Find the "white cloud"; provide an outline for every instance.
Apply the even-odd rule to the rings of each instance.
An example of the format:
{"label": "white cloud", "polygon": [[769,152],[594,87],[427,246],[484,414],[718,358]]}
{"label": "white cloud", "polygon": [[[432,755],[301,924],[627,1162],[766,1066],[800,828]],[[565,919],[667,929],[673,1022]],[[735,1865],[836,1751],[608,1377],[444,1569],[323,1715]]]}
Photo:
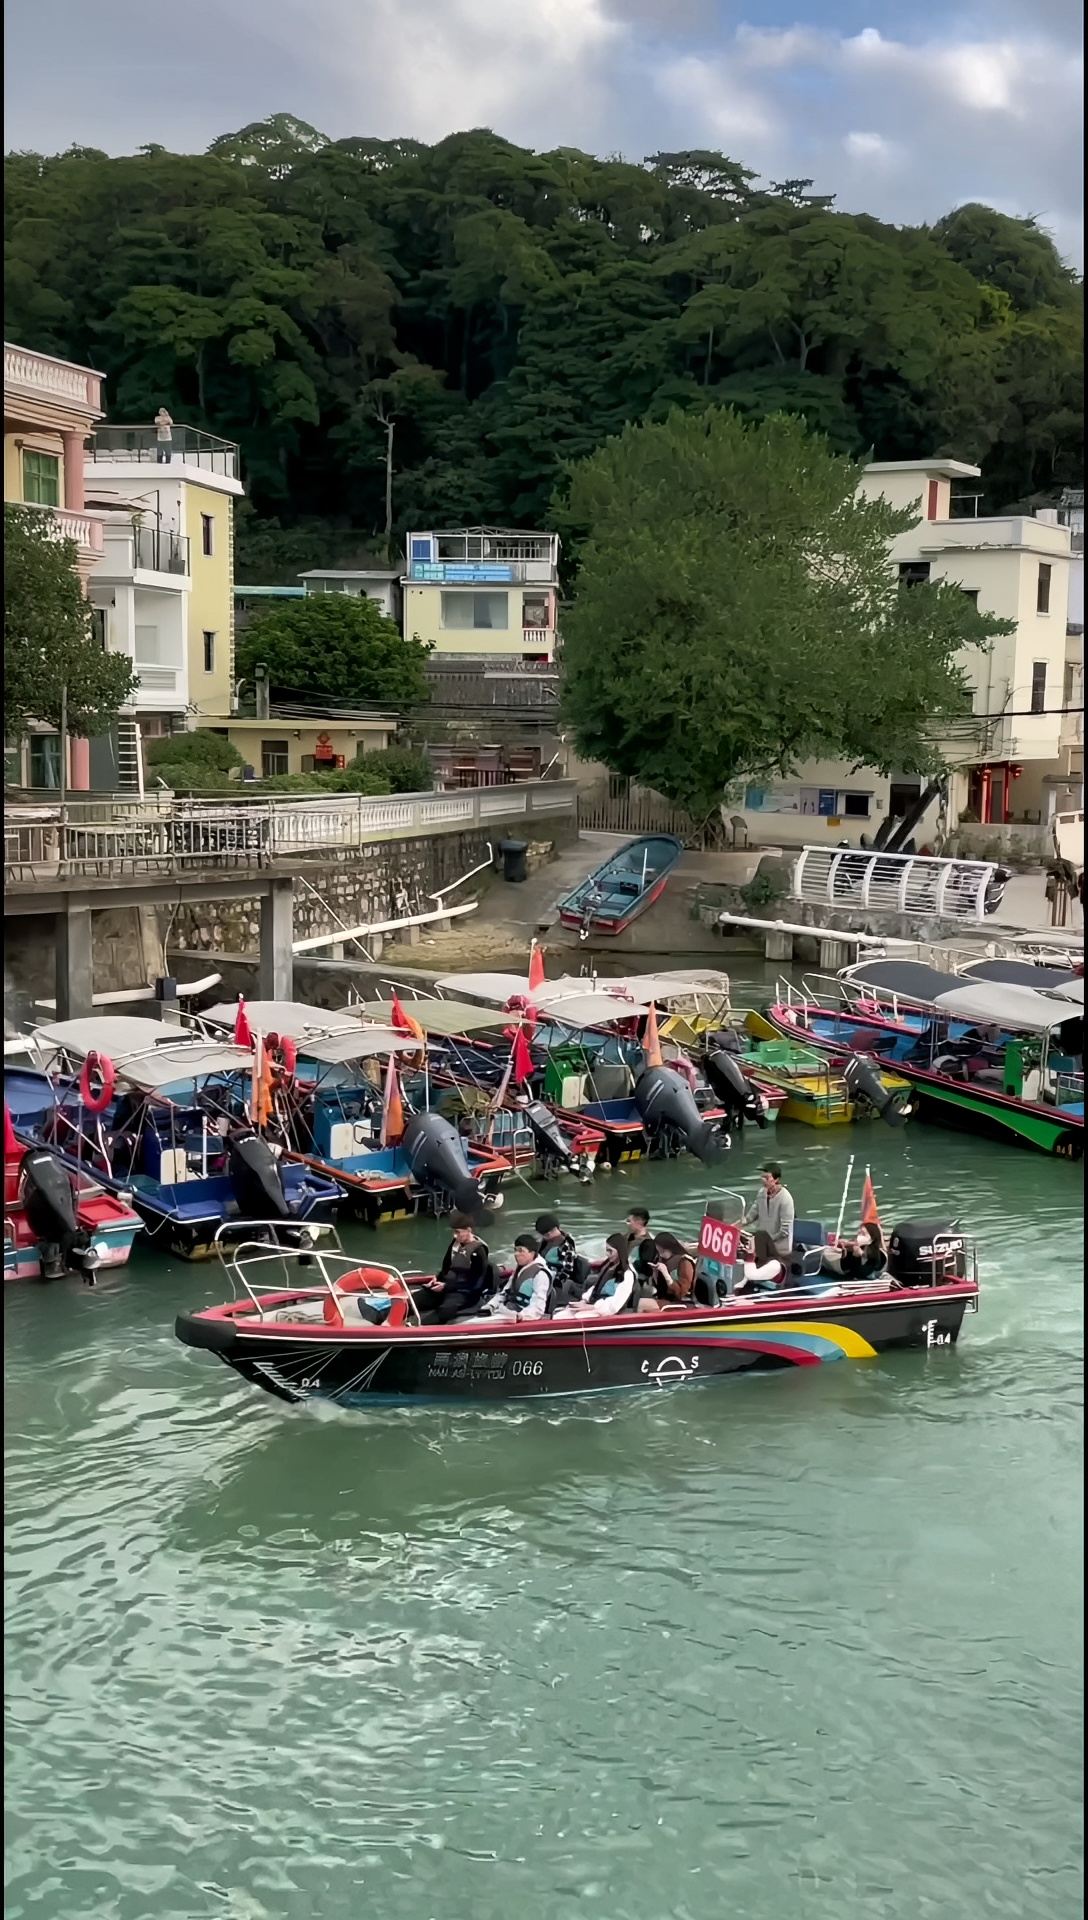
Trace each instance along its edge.
{"label": "white cloud", "polygon": [[864,161],[876,161],[887,163],[893,158],[895,151],[893,145],[880,134],[866,131],[851,131],[844,137],[843,146],[850,157]]}

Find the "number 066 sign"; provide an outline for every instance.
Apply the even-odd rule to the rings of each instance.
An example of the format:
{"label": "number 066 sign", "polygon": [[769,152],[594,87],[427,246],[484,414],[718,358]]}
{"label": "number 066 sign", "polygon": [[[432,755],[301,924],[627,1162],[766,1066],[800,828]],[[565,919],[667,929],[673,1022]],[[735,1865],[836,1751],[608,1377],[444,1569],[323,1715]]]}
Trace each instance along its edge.
{"label": "number 066 sign", "polygon": [[698,1253],[701,1258],[729,1266],[736,1262],[739,1244],[740,1230],[738,1225],[725,1222],[708,1215],[703,1218],[699,1236]]}

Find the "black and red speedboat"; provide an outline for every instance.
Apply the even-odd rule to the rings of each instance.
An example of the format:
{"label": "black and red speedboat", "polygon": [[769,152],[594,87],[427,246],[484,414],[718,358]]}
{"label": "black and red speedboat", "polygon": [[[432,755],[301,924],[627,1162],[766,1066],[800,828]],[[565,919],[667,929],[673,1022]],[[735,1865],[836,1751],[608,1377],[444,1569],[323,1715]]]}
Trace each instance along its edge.
{"label": "black and red speedboat", "polygon": [[480,1315],[442,1325],[421,1325],[411,1292],[426,1276],[405,1275],[388,1266],[358,1266],[337,1244],[299,1253],[259,1239],[222,1249],[222,1259],[238,1295],[231,1302],[178,1316],[175,1330],[182,1343],[211,1352],[253,1384],[292,1404],[316,1398],[350,1409],[413,1401],[469,1402],[557,1396],[633,1387],[664,1387],[741,1372],[767,1372],[843,1358],[869,1358],[892,1349],[949,1349],[956,1343],[965,1312],[977,1310],[978,1286],[964,1237],[948,1222],[912,1222],[895,1230],[889,1270],[865,1289],[802,1271],[772,1293],[738,1299],[720,1262],[701,1259],[700,1272],[717,1304],[595,1318],[554,1318],[514,1321]]}

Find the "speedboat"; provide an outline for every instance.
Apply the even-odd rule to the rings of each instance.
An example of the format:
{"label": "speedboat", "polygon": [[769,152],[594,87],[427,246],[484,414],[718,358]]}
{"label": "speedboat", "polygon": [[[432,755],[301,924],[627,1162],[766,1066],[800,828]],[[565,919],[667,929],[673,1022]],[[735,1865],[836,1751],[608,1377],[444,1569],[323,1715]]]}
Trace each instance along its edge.
{"label": "speedboat", "polygon": [[32,1076],[7,1073],[5,1089],[17,1130],[27,1142],[46,1147],[75,1178],[89,1177],[108,1194],[130,1201],[151,1239],[182,1259],[200,1259],[211,1255],[215,1234],[224,1223],[277,1217],[287,1238],[303,1223],[316,1229],[332,1222],[344,1196],[336,1181],[284,1160],[252,1122],[252,1056],[243,1048],[193,1035],[169,1023],[122,1016],[94,1016],[41,1026],[29,1037],[42,1071]]}
{"label": "speedboat", "polygon": [[868,1289],[802,1275],[770,1294],[741,1299],[730,1291],[739,1230],[715,1209],[704,1216],[698,1263],[716,1303],[605,1317],[506,1322],[479,1313],[441,1326],[421,1324],[412,1291],[424,1278],[384,1265],[361,1266],[336,1243],[303,1255],[258,1239],[222,1247],[221,1256],[234,1296],[230,1302],[178,1315],[174,1329],[181,1343],[213,1354],[248,1381],[292,1405],[318,1399],[351,1410],[407,1401],[456,1403],[561,1397],[621,1388],[662,1389],[733,1374],[774,1372],[844,1358],[860,1359],[897,1349],[941,1352],[955,1346],[965,1313],[977,1310],[978,1286],[963,1236],[942,1222],[907,1222],[892,1235],[888,1274]]}

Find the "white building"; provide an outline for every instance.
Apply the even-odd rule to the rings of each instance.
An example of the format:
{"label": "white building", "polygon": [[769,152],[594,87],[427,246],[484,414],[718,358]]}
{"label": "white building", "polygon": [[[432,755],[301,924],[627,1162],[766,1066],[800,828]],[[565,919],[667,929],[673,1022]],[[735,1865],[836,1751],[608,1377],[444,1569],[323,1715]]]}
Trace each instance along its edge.
{"label": "white building", "polygon": [[[956,583],[983,610],[1016,622],[1014,633],[997,638],[989,651],[969,650],[963,663],[973,688],[972,713],[940,742],[954,773],[949,785],[949,824],[965,812],[988,824],[1045,820],[1068,789],[1068,775],[1063,776],[1063,706],[1068,705],[1067,615],[1070,587],[1071,529],[1037,515],[972,516],[956,510],[952,483],[978,480],[981,469],[962,461],[933,460],[870,463],[861,479],[862,492],[917,511],[917,524],[892,542],[889,557],[905,590],[927,581]],[[748,783],[741,809],[753,841],[799,844],[832,835],[838,840],[871,839],[889,813],[901,815],[921,792],[922,780],[904,770],[889,776],[824,760],[803,765],[790,782]],[[921,845],[936,822],[932,812],[921,820],[914,837]]]}
{"label": "white building", "polygon": [[342,570],[316,569],[299,574],[305,594],[337,593],[369,598],[376,603],[384,614],[400,625],[400,570],[396,568],[367,568]]}

